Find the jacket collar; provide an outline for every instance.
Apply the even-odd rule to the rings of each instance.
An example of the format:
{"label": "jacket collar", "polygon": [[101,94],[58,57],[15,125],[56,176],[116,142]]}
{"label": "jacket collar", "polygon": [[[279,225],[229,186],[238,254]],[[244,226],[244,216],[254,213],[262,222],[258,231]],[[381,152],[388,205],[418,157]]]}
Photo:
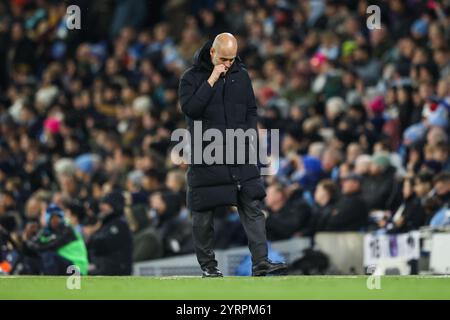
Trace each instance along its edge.
{"label": "jacket collar", "polygon": [[[209,72],[212,72],[214,66],[211,61],[210,54],[209,52],[213,42],[210,40],[203,45],[194,55],[193,63],[194,67],[196,67]],[[240,68],[245,68],[243,63],[239,56],[236,56],[235,60],[232,65],[228,73],[233,73],[238,72]]]}
{"label": "jacket collar", "polygon": [[104,225],[105,225],[116,219],[121,218],[122,214],[121,212],[116,212],[109,214],[101,219],[103,224]]}

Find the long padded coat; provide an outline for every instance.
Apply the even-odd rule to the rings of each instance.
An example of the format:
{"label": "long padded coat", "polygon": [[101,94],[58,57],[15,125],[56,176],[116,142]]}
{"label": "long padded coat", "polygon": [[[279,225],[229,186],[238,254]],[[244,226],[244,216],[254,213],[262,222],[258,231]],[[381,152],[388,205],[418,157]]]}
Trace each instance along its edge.
{"label": "long padded coat", "polygon": [[[214,67],[209,53],[212,43],[208,42],[195,54],[193,66],[186,70],[180,79],[179,90],[179,99],[182,111],[186,115],[191,138],[191,150],[194,150],[194,143],[201,143],[203,149],[208,143],[198,141],[194,134],[194,121],[201,121],[203,131],[212,128],[220,130],[223,135],[225,144],[225,129],[256,129],[257,115],[257,108],[254,94],[249,76],[244,66],[237,57],[227,73],[222,77],[211,87],[207,81]],[[257,150],[249,151],[248,140],[246,140],[247,147],[246,162],[242,164],[227,164],[224,159],[222,164],[190,164],[187,173],[187,204],[190,209],[196,211],[206,211],[219,206],[230,205],[237,205],[238,191],[253,200],[262,199],[266,194],[261,180],[258,166],[248,162],[248,152],[257,152]]]}

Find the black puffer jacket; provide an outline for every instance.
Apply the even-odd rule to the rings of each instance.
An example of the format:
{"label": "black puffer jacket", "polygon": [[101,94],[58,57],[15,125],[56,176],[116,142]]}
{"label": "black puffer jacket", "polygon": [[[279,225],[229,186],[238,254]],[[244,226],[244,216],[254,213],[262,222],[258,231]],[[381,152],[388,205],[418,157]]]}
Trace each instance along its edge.
{"label": "black puffer jacket", "polygon": [[107,216],[103,219],[101,228],[92,235],[88,242],[88,249],[90,257],[90,261],[95,265],[95,269],[89,274],[96,275],[130,275],[132,272],[132,254],[133,250],[132,235],[125,217],[120,213],[114,213]]}
{"label": "black puffer jacket", "polygon": [[401,198],[401,191],[400,184],[395,177],[395,167],[390,166],[381,174],[374,176],[369,176],[364,179],[362,186],[362,194],[363,198],[366,203],[369,210],[393,210],[399,206]]}
{"label": "black puffer jacket", "polygon": [[366,228],[368,223],[368,210],[366,204],[361,196],[361,192],[354,192],[356,193],[342,195],[331,215],[328,219],[325,229],[328,231],[360,231]]}
{"label": "black puffer jacket", "polygon": [[[193,66],[182,75],[179,86],[179,98],[182,110],[187,117],[188,127],[191,134],[191,150],[194,150],[194,141],[198,139],[194,135],[194,121],[201,121],[202,131],[212,128],[217,129],[223,134],[223,140],[225,145],[225,129],[247,129],[252,128],[256,130],[256,103],[249,75],[238,57],[224,77],[220,78],[212,88],[207,81],[213,69],[209,52],[212,43],[208,42],[196,53]],[[237,165],[221,164],[190,164],[187,174],[188,189],[187,194],[187,206],[194,211],[203,211],[225,205],[236,205],[238,192],[244,192],[253,200],[265,198],[265,194],[258,167],[248,162],[248,153],[246,153],[246,163]],[[224,151],[224,158],[222,163],[226,163],[225,158],[226,154]],[[208,145],[203,142],[202,149]],[[192,161],[194,152],[192,152]]]}
{"label": "black puffer jacket", "polygon": [[266,221],[267,238],[271,241],[275,241],[288,239],[295,235],[298,232],[302,234],[306,232],[311,218],[311,209],[305,201],[294,201],[290,200],[279,211],[275,212],[271,211]]}

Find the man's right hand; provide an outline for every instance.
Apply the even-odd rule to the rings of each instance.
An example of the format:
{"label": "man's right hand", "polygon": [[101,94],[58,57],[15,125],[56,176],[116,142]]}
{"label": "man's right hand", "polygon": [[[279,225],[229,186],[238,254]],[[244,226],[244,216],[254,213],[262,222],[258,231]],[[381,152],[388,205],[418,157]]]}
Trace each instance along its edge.
{"label": "man's right hand", "polygon": [[224,64],[220,64],[215,66],[208,80],[207,80],[211,87],[215,84],[220,77],[222,73],[226,73],[228,69]]}

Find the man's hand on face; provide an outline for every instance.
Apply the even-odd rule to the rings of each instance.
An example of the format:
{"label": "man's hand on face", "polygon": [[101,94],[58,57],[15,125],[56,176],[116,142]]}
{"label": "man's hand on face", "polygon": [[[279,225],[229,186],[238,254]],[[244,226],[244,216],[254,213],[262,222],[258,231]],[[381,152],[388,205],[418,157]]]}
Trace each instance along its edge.
{"label": "man's hand on face", "polygon": [[227,72],[228,68],[228,67],[223,64],[219,64],[215,66],[208,80],[207,80],[211,87],[215,84],[220,77],[222,73],[224,74]]}

